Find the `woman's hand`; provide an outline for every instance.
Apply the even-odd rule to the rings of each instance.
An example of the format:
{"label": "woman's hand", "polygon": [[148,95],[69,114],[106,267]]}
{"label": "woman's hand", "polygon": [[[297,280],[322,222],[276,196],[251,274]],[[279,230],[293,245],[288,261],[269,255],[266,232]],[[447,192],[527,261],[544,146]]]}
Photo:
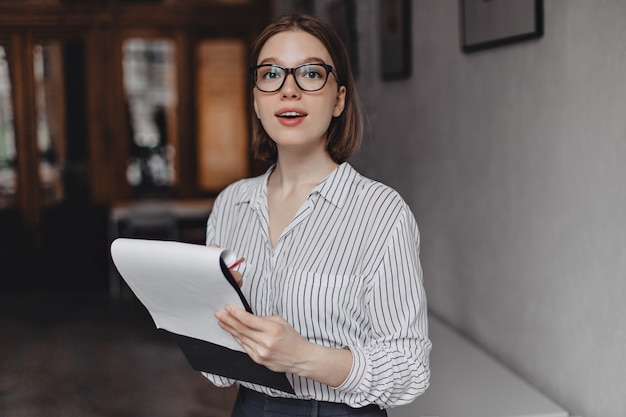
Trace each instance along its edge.
{"label": "woman's hand", "polygon": [[239,287],[242,287],[243,283],[243,278],[240,272],[232,269],[230,269],[230,271],[235,281]]}
{"label": "woman's hand", "polygon": [[255,362],[261,364],[274,371],[291,373],[306,377],[331,386],[339,386],[345,380],[352,366],[352,356],[350,351],[346,349],[330,348],[314,344],[303,338],[292,326],[279,316],[260,317],[249,313],[242,309],[231,306],[226,306],[225,310],[216,312],[220,327],[229,332]]}
{"label": "woman's hand", "polygon": [[216,316],[219,320],[219,325],[229,332],[255,362],[262,364],[274,371],[297,373],[298,365],[301,361],[297,353],[307,348],[308,342],[297,333],[285,320],[278,316],[260,317],[249,313],[242,309],[231,306],[226,306],[225,311],[216,311]]}

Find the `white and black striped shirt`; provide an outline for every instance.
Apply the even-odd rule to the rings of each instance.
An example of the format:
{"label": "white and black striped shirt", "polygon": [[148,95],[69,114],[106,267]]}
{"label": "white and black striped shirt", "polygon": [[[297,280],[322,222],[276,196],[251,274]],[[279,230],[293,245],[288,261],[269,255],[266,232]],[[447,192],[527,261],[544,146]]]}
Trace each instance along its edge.
{"label": "white and black striped shirt", "polygon": [[[350,349],[353,355],[353,366],[345,382],[340,387],[332,387],[295,375],[287,374],[298,398],[345,403],[356,407],[374,403],[384,408],[408,403],[426,390],[429,380],[429,355],[431,344],[428,338],[426,300],[419,257],[420,239],[416,221],[405,201],[391,188],[362,176],[345,162],[316,187],[280,236],[274,249],[270,243],[267,195],[267,180],[272,169],[260,177],[241,180],[227,187],[217,198],[207,225],[207,241],[232,250],[247,260],[239,267],[244,279],[243,291],[256,315],[280,315],[308,340],[319,345]],[[274,396],[290,396],[267,387],[241,382],[244,386]],[[204,374],[218,386],[231,385],[234,381],[219,376]]]}

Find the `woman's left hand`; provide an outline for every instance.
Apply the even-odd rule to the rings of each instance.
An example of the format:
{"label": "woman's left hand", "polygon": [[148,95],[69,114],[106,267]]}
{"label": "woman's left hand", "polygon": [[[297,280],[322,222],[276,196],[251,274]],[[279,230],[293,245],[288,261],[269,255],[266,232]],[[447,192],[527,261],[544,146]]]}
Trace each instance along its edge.
{"label": "woman's left hand", "polygon": [[314,345],[306,340],[290,325],[281,316],[271,316],[263,317],[253,315],[242,309],[227,305],[224,311],[219,311],[215,314],[219,321],[219,325],[224,329],[229,332],[255,362],[263,365],[276,372],[286,372],[298,374],[305,372],[305,361],[310,358],[309,352]]}
{"label": "woman's left hand", "polygon": [[315,344],[305,339],[287,322],[281,316],[272,316],[262,317],[251,314],[241,308],[226,306],[224,310],[215,313],[221,327],[230,333],[256,363],[263,365],[276,372],[285,372],[299,375],[333,387],[338,387],[345,381],[352,367],[352,354],[349,349],[329,347]]}

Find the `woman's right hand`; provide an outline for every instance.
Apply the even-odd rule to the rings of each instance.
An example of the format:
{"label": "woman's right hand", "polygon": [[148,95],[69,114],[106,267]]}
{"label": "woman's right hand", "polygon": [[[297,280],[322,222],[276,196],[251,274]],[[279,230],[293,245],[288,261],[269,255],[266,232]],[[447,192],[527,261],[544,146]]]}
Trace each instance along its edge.
{"label": "woman's right hand", "polygon": [[[242,287],[243,283],[243,278],[240,272],[231,268],[229,268],[230,271],[235,281],[239,287]],[[211,244],[208,246],[216,248],[220,248],[220,246],[216,244]],[[241,262],[237,262],[235,266],[239,264]],[[244,259],[240,260],[243,261],[243,260]]]}
{"label": "woman's right hand", "polygon": [[230,269],[230,271],[235,281],[239,287],[242,287],[243,283],[243,278],[240,272],[235,270]]}

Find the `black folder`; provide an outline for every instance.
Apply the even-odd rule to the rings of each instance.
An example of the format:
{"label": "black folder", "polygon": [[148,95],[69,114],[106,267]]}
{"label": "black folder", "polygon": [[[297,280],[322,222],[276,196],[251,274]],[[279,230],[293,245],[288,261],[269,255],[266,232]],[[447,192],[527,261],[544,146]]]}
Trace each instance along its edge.
{"label": "black folder", "polygon": [[[221,280],[212,282],[214,286],[227,281],[237,295],[246,311],[252,313],[250,306],[242,293],[224,259],[223,253],[215,253],[218,249],[178,242],[122,238],[115,240],[111,246],[111,253],[117,269],[138,298],[148,310],[158,327],[178,344],[193,369],[241,381],[262,385],[288,393],[295,393],[285,373],[272,371],[266,367],[256,363],[244,352],[232,349],[226,346],[175,332],[176,325],[161,325],[157,322],[160,306],[158,300],[173,300],[177,297],[190,297],[196,301],[204,296],[196,294],[186,285],[178,285],[193,274],[198,281],[198,271],[204,271],[203,264],[207,262],[219,262],[219,269],[215,264],[207,269],[206,277],[200,272],[202,285],[208,284],[203,280]],[[150,278],[158,275],[162,280],[155,284]],[[226,294],[230,291],[226,285]]]}
{"label": "black folder", "polygon": [[275,372],[262,365],[257,364],[246,353],[237,351],[205,341],[165,331],[176,341],[193,369],[241,381],[262,385],[288,393],[294,394],[294,390],[287,378],[285,373]]}

